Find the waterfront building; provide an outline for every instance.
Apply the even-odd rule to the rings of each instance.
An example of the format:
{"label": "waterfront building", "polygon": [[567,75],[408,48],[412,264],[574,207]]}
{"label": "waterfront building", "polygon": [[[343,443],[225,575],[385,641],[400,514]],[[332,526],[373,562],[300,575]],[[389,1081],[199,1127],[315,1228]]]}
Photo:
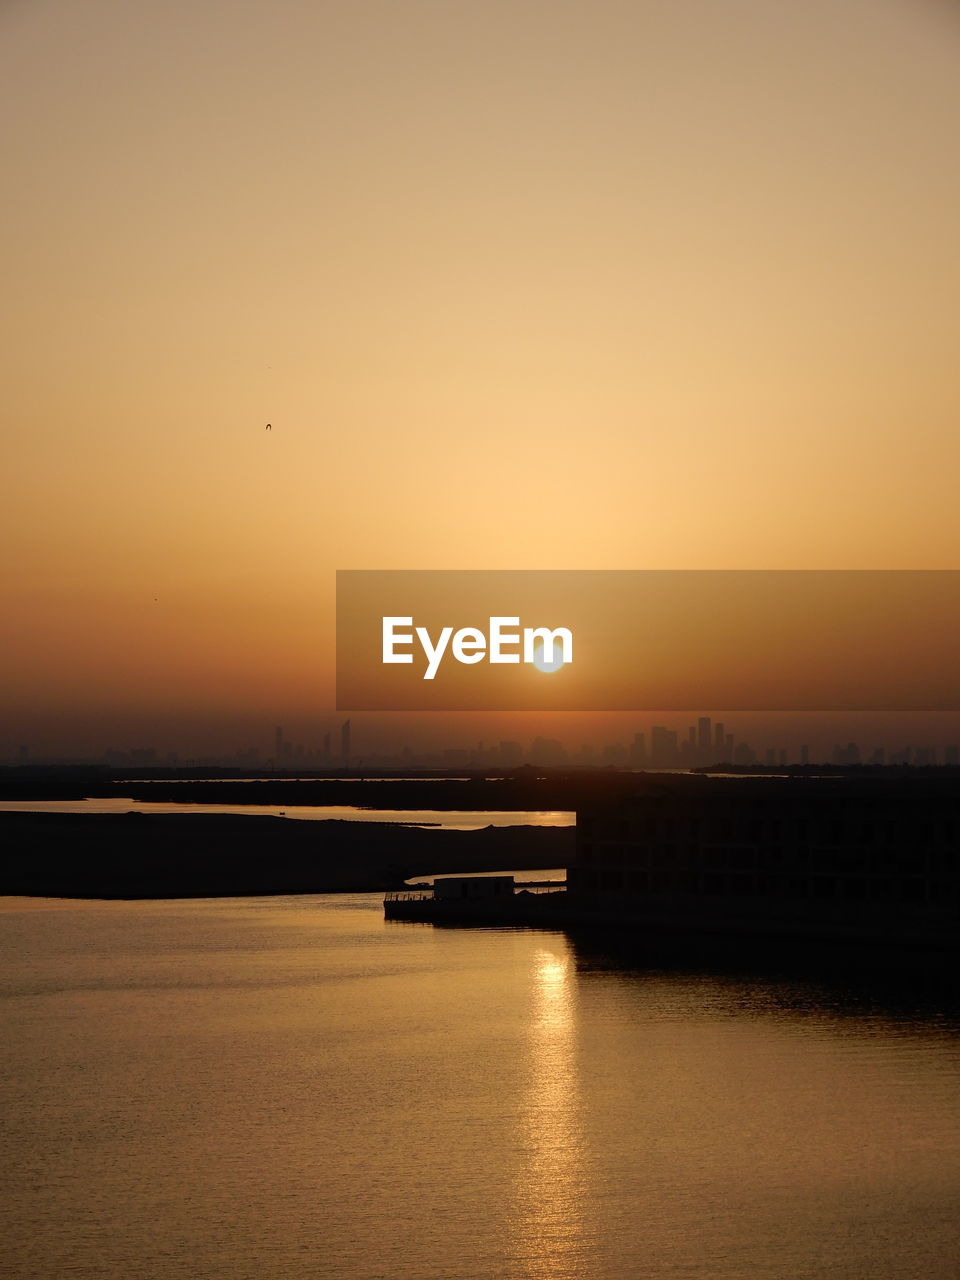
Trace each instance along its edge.
{"label": "waterfront building", "polygon": [[655,928],[924,943],[936,937],[955,944],[960,936],[960,788],[952,778],[864,779],[763,778],[731,780],[696,777],[654,778],[627,798],[577,814],[577,860],[568,872],[568,908]]}

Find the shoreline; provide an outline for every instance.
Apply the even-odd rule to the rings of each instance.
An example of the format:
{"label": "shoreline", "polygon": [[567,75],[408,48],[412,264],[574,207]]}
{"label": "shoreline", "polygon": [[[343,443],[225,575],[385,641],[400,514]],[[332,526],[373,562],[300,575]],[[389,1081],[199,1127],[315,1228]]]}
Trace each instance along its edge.
{"label": "shoreline", "polygon": [[574,856],[574,827],[487,827],[469,831],[331,819],[300,822],[264,815],[182,814],[76,814],[0,812],[0,841],[5,852],[0,863],[0,895],[86,899],[137,899],[254,896],[297,893],[378,892],[401,888],[409,878],[438,874],[550,869],[567,866]]}

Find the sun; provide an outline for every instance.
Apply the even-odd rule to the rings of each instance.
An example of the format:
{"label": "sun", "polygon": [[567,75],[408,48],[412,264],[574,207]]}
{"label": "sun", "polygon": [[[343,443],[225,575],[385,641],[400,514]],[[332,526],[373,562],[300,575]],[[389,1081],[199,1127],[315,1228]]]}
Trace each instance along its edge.
{"label": "sun", "polygon": [[562,656],[562,646],[558,644],[552,644],[548,655],[542,642],[535,647],[533,657],[533,665],[541,672],[550,674],[559,670],[565,665]]}

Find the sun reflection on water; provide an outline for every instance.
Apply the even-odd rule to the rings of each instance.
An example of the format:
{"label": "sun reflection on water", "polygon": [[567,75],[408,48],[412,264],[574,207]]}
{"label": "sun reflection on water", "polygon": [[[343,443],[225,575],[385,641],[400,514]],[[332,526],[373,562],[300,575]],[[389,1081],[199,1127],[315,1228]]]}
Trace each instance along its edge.
{"label": "sun reflection on water", "polygon": [[515,1251],[516,1274],[534,1280],[561,1280],[579,1275],[584,1253],[582,1213],[584,1182],[579,1090],[575,1056],[576,1016],[572,961],[568,954],[541,949],[535,954],[528,1047],[529,1075],[519,1120],[518,1141],[520,1160],[516,1184]]}

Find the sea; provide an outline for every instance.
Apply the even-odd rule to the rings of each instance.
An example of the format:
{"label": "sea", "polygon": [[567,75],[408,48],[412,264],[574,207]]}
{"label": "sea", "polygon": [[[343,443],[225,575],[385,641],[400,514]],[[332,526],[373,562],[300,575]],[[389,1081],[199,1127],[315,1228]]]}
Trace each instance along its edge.
{"label": "sea", "polygon": [[447,928],[384,920],[378,894],[123,903],[0,898],[0,1274],[20,1280],[858,1280],[956,1280],[960,1266],[960,1016],[953,975],[781,970],[657,958],[639,940],[522,929]]}

